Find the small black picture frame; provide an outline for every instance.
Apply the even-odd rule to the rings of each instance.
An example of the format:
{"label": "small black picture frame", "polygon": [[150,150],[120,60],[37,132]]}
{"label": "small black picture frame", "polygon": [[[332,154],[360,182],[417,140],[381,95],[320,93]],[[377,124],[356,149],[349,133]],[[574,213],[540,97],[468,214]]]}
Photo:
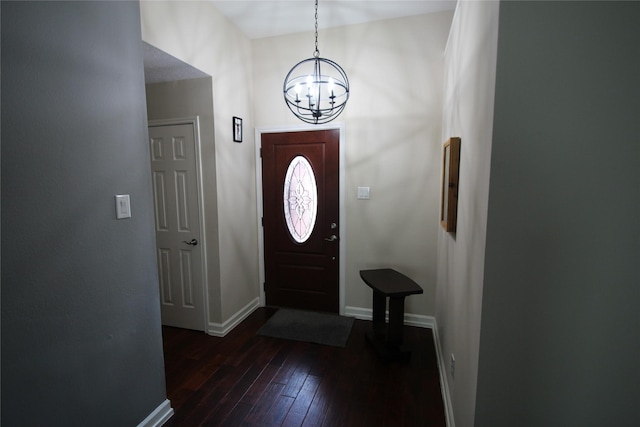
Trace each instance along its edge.
{"label": "small black picture frame", "polygon": [[233,141],[236,142],[242,142],[243,138],[243,131],[242,118],[236,117],[234,115],[233,120],[233,128],[232,126],[233,134]]}

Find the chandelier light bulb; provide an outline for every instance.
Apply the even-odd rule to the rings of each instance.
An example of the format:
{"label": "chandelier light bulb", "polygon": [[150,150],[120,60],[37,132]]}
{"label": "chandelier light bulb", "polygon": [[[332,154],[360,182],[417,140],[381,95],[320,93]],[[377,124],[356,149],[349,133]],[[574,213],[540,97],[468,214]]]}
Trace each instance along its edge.
{"label": "chandelier light bulb", "polygon": [[301,89],[301,87],[299,83],[296,83],[294,88],[295,92],[295,102],[298,103],[300,102],[300,98],[299,97]]}

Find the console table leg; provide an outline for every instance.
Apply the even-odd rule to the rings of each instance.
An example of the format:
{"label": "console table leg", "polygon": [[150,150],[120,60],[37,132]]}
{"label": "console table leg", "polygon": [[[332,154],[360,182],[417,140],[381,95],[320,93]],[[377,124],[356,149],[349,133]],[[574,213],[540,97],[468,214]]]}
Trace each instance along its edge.
{"label": "console table leg", "polygon": [[373,292],[373,311],[372,315],[373,331],[376,336],[378,336],[384,333],[386,325],[385,319],[386,303],[386,297],[378,292]]}
{"label": "console table leg", "polygon": [[388,343],[391,347],[398,348],[402,347],[403,341],[404,308],[404,296],[400,297],[391,297],[389,301],[389,308]]}
{"label": "console table leg", "polygon": [[[410,350],[403,345],[404,310],[404,300],[407,295],[422,294],[423,290],[418,284],[404,275],[390,268],[383,269],[361,270],[359,275],[373,291],[373,319],[372,332],[366,332],[366,339],[373,344],[381,357],[387,360],[394,359],[404,359],[410,357]],[[386,298],[389,298],[389,323],[385,324]]]}

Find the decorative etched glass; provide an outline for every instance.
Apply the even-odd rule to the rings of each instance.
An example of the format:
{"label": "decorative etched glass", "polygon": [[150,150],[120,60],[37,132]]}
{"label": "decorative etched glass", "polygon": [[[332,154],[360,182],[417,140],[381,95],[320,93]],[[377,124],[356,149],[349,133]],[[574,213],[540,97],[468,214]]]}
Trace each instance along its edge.
{"label": "decorative etched glass", "polygon": [[310,236],[312,232],[316,221],[317,211],[317,187],[315,178],[312,167],[305,157],[301,156],[297,156],[291,162],[288,167],[285,177],[283,198],[285,219],[289,231],[293,239],[299,243],[304,243]]}

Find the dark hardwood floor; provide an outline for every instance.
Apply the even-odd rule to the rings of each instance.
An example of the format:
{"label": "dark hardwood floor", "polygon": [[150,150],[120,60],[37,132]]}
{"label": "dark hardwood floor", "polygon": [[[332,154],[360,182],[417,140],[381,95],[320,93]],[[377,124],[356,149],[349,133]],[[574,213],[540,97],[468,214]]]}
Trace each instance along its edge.
{"label": "dark hardwood floor", "polygon": [[200,332],[168,327],[163,327],[164,348],[168,397],[176,414],[164,425],[168,427],[221,426],[439,426],[446,425],[436,356],[431,329],[404,326],[405,342],[414,349],[410,361],[383,363],[363,337],[372,322],[356,320],[346,348],[342,348],[257,336],[256,332],[276,310],[271,308],[259,308],[224,338],[212,337]]}

